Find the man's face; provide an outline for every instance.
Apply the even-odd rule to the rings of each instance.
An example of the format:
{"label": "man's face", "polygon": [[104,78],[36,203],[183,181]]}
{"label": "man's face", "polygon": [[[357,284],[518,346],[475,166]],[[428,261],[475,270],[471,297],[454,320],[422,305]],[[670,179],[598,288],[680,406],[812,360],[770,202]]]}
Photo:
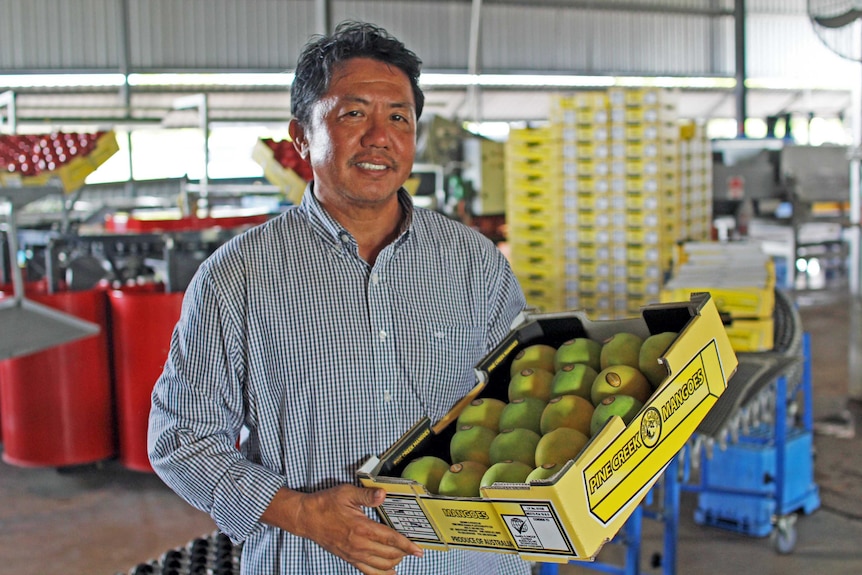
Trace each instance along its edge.
{"label": "man's face", "polygon": [[291,135],[300,152],[310,161],[313,169],[316,195],[323,202],[335,202],[344,207],[372,206],[392,199],[411,173],[415,154],[416,132],[415,103],[409,79],[400,69],[372,59],[355,57],[334,68],[329,90],[313,107],[310,126],[301,127],[295,121],[291,123]]}

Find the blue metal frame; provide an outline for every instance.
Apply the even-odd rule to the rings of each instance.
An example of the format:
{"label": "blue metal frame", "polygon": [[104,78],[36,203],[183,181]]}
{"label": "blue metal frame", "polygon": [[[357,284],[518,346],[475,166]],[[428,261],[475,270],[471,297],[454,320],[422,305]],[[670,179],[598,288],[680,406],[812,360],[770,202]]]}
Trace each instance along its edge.
{"label": "blue metal frame", "polygon": [[[748,528],[735,528],[729,524],[729,529],[753,536],[766,536],[779,527],[780,519],[799,511],[808,514],[820,506],[819,491],[816,485],[806,486],[803,491],[793,481],[788,482],[785,474],[791,442],[803,439],[810,440],[814,425],[813,416],[813,395],[810,333],[802,332],[802,377],[797,387],[789,387],[786,374],[779,375],[774,382],[775,395],[774,418],[771,428],[766,426],[765,435],[750,434],[739,436],[740,444],[762,448],[765,454],[774,449],[774,471],[771,484],[747,485],[740,479],[740,485],[728,485],[718,486],[710,478],[710,461],[705,451],[700,453],[699,461],[701,470],[698,482],[683,484],[681,489],[715,497],[749,497],[743,501],[774,501],[774,510],[771,522],[763,522]],[[802,395],[802,414],[798,426],[788,421],[787,399]],[[684,477],[689,478],[692,463],[689,458],[683,461]],[[796,443],[792,453],[810,458],[810,453],[799,454],[799,448],[807,443]],[[750,510],[740,502],[738,506],[741,514]],[[802,491],[791,497],[787,495],[788,487],[795,491]],[[727,505],[731,509],[737,507],[736,503]],[[717,523],[714,527],[725,527]],[[741,499],[727,499],[735,502]]]}
{"label": "blue metal frame", "polygon": [[[625,563],[620,565],[597,561],[593,562],[581,561],[571,562],[585,569],[618,575],[640,575],[642,524],[644,518],[658,521],[664,523],[663,552],[661,566],[663,575],[676,575],[678,528],[681,489],[680,478],[679,456],[675,456],[667,466],[662,477],[657,485],[663,487],[663,496],[660,508],[654,509],[651,505],[654,496],[655,488],[648,493],[644,501],[636,508],[619,533],[610,543],[626,546]],[[538,575],[557,575],[559,571],[559,564],[551,563],[544,563],[539,565]]]}

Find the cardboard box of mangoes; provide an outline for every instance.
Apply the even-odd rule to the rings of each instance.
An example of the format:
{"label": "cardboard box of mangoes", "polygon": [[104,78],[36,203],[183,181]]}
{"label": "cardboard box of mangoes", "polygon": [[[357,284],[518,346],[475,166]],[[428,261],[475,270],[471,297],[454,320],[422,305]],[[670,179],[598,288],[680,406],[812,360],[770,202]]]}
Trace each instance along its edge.
{"label": "cardboard box of mangoes", "polygon": [[438,422],[422,419],[384,453],[365,462],[357,473],[363,486],[385,488],[388,497],[378,511],[385,522],[421,546],[434,549],[461,548],[519,554],[524,560],[551,562],[594,559],[603,546],[614,537],[723,392],[738,363],[713,300],[706,294],[691,294],[691,301],[643,306],[640,318],[592,321],[581,311],[525,315],[500,345],[476,367],[477,385]]}

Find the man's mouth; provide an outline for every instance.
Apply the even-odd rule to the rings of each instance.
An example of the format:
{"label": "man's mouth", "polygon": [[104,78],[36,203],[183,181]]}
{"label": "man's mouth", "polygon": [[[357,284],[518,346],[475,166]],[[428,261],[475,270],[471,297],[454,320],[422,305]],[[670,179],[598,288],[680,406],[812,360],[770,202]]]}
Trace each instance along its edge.
{"label": "man's mouth", "polygon": [[357,162],[356,166],[366,170],[377,171],[382,171],[388,168],[386,165],[373,163],[369,162]]}

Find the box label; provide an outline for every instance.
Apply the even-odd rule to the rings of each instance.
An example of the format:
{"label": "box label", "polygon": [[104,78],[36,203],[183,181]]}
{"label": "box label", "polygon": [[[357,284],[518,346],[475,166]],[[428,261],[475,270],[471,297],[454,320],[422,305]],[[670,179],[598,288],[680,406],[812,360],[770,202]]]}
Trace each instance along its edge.
{"label": "box label", "polygon": [[420,541],[440,543],[440,539],[431,522],[419,504],[417,499],[413,497],[401,497],[388,495],[384,502],[377,510],[383,515],[391,527],[410,539]]}
{"label": "box label", "polygon": [[504,501],[495,501],[495,506],[509,530],[510,535],[519,550],[527,550],[539,553],[544,552],[563,553],[574,556],[578,556],[564,531],[560,520],[551,502],[532,501],[528,502],[506,500]]}
{"label": "box label", "polygon": [[682,446],[718,397],[711,389],[722,390],[726,383],[713,381],[722,378],[722,370],[716,342],[712,340],[682,369],[676,377],[650,399],[645,410],[584,469],[583,475],[589,508],[594,517],[603,523],[607,523],[622,509],[631,502],[649,481],[658,474]]}
{"label": "box label", "polygon": [[467,547],[486,548],[514,551],[516,547],[509,534],[509,529],[494,509],[493,503],[488,499],[478,500],[454,499],[421,498],[421,503],[433,523],[441,531],[441,537],[445,542]]}

